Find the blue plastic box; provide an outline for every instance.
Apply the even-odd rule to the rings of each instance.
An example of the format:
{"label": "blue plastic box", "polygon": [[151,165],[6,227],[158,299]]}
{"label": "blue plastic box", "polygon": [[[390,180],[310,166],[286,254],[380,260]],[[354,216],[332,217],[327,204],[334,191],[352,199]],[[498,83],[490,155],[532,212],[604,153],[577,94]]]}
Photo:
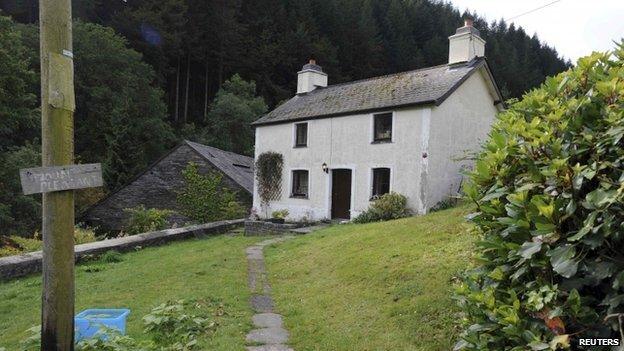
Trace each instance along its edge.
{"label": "blue plastic box", "polygon": [[[75,340],[78,341],[91,338],[102,329],[116,329],[120,334],[125,335],[126,329],[126,321],[127,317],[130,313],[130,309],[87,309],[75,316]],[[106,340],[107,336],[105,331],[100,337]]]}

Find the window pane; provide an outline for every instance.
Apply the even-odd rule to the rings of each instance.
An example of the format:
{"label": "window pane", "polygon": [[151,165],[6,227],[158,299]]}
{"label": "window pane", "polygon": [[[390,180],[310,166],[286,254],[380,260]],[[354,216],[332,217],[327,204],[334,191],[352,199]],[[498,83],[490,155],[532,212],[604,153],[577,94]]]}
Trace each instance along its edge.
{"label": "window pane", "polygon": [[374,140],[377,141],[387,140],[391,140],[392,136],[392,113],[386,113],[374,115]]}
{"label": "window pane", "polygon": [[292,192],[292,196],[308,196],[308,171],[302,170],[293,171]]}
{"label": "window pane", "polygon": [[307,144],[307,123],[303,123],[299,124],[296,124],[296,138],[295,145],[298,146],[306,146]]}
{"label": "window pane", "polygon": [[389,193],[390,189],[390,168],[374,168],[373,171],[373,183],[372,196],[380,196],[384,194]]}

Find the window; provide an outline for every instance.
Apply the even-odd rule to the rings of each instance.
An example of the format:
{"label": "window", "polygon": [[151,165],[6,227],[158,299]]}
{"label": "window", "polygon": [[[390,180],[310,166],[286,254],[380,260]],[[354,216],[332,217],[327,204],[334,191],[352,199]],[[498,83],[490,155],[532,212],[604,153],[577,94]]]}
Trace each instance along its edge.
{"label": "window", "polygon": [[390,168],[373,168],[372,191],[372,197],[375,198],[390,192]]}
{"label": "window", "polygon": [[374,121],[374,131],[373,142],[390,142],[392,139],[392,124],[393,116],[391,112],[387,113],[377,114],[373,115]]}
{"label": "window", "polygon": [[295,124],[295,147],[306,147],[307,145],[307,134],[308,124],[306,123],[297,123],[299,124]]}
{"label": "window", "polygon": [[292,197],[296,197],[307,198],[308,196],[309,172],[306,170],[296,170],[292,172]]}

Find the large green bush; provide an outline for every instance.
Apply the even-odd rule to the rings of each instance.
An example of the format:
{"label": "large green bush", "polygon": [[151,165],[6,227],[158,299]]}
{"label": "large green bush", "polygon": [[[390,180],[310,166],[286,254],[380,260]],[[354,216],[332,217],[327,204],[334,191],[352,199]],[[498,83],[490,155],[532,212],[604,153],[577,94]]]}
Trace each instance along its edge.
{"label": "large green bush", "polygon": [[394,192],[390,192],[375,199],[368,209],[360,214],[356,218],[352,219],[354,223],[364,223],[380,221],[384,221],[406,217],[411,214],[407,206],[407,199],[404,195]]}
{"label": "large green bush", "polygon": [[245,209],[239,202],[237,198],[237,193],[226,187],[223,183],[223,176],[219,173],[212,171],[205,174],[200,174],[197,164],[190,162],[182,172],[185,183],[184,187],[177,197],[177,203],[180,205],[182,214],[195,221],[203,223],[221,220],[241,218],[245,216]]}
{"label": "large green bush", "polygon": [[577,67],[548,80],[538,89],[532,91],[501,114],[477,162],[464,192],[478,207],[471,219],[482,236],[478,246],[478,268],[467,273],[459,289],[458,299],[466,314],[463,333],[455,348],[463,350],[524,350],[587,349],[578,345],[578,338],[599,337],[620,338],[618,318],[605,318],[609,315],[624,312],[624,81],[624,48],[620,45],[614,53],[595,53],[578,61]]}
{"label": "large green bush", "polygon": [[166,229],[168,225],[168,219],[173,213],[173,211],[153,208],[147,208],[143,205],[140,205],[134,208],[123,209],[129,216],[127,223],[124,229],[124,232],[130,235],[134,235],[142,233]]}

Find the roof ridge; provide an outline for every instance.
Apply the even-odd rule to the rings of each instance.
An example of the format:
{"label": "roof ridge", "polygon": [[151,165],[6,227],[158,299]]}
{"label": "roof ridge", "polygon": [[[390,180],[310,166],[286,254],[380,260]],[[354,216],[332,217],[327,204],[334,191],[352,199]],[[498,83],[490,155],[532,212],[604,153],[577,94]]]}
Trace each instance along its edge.
{"label": "roof ridge", "polygon": [[334,87],[338,86],[351,84],[363,82],[390,77],[394,76],[408,73],[412,73],[439,68],[445,66],[451,67],[448,63],[439,65],[427,67],[411,70],[399,72],[391,73],[383,75],[366,78],[345,82],[329,85],[326,87],[320,87],[312,91],[311,93],[318,91],[325,90]]}

